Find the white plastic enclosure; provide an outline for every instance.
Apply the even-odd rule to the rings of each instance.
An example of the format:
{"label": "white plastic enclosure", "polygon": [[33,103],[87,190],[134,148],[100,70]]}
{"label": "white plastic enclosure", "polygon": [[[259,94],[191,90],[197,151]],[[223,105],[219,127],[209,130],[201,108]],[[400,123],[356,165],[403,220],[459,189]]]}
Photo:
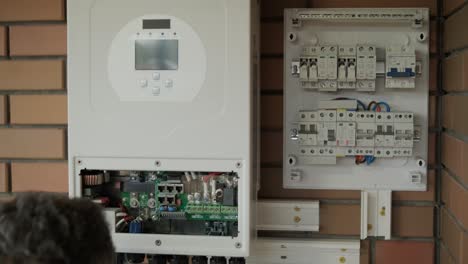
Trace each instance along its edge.
{"label": "white plastic enclosure", "polygon": [[[427,173],[429,72],[429,11],[424,8],[404,9],[286,9],[284,19],[284,93],[283,184],[285,188],[373,190],[403,190],[426,191]],[[371,101],[379,103],[377,108]]]}
{"label": "white plastic enclosure", "polygon": [[[202,172],[233,172],[238,176],[237,188],[238,232],[237,237],[144,234],[113,234],[117,252],[158,254],[244,257],[249,256],[251,239],[255,228],[252,201],[256,199],[256,131],[258,52],[258,1],[244,0],[209,0],[191,1],[143,0],[139,1],[121,0],[70,0],[68,4],[68,77],[69,123],[68,132],[70,197],[84,197],[82,175],[84,170],[111,171],[138,171],[144,173],[155,173],[163,171]],[[116,207],[106,209],[111,228],[115,226]]]}

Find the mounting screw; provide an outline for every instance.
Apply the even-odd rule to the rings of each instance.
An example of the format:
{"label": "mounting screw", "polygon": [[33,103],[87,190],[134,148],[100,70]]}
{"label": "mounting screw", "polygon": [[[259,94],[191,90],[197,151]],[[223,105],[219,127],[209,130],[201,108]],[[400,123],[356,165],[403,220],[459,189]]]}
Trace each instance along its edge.
{"label": "mounting screw", "polygon": [[155,243],[156,246],[161,246],[162,245],[162,241],[160,240],[156,240]]}
{"label": "mounting screw", "polygon": [[82,160],[78,160],[77,162],[79,166],[80,165],[82,164]]}
{"label": "mounting screw", "polygon": [[241,168],[242,167],[242,163],[241,162],[237,162],[236,164],[236,168]]}
{"label": "mounting screw", "polygon": [[235,247],[239,249],[242,248],[242,244],[240,242],[236,242],[238,243],[235,243]]}
{"label": "mounting screw", "polygon": [[346,263],[346,258],[344,257],[340,257],[339,262],[342,263]]}
{"label": "mounting screw", "polygon": [[160,161],[156,161],[155,164],[158,168],[159,167],[161,166],[161,162]]}

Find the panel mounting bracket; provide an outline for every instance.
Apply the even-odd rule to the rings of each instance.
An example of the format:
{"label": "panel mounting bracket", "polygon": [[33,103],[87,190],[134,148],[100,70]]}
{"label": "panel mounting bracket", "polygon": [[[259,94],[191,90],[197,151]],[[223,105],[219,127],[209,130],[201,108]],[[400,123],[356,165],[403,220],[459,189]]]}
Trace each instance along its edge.
{"label": "panel mounting bracket", "polygon": [[392,201],[392,195],[390,190],[379,190],[371,191],[365,190],[361,192],[361,239],[365,239],[370,236],[377,237],[383,237],[387,240],[391,239],[391,223]]}

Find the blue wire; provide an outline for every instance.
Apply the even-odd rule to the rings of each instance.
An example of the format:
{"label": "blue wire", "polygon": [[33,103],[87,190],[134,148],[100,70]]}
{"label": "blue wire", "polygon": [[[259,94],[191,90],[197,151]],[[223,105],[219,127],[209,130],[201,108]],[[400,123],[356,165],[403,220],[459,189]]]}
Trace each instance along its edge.
{"label": "blue wire", "polygon": [[365,110],[366,110],[366,106],[365,105],[362,101],[358,100],[357,99],[358,104]]}
{"label": "blue wire", "polygon": [[375,160],[376,158],[372,156],[367,156],[365,157],[367,165],[371,165]]}
{"label": "blue wire", "polygon": [[388,110],[386,111],[389,112],[391,111],[390,105],[385,102],[378,102],[378,103],[373,106],[375,107],[372,107],[373,112],[374,111],[377,109],[377,105],[381,105],[386,106],[384,107]]}

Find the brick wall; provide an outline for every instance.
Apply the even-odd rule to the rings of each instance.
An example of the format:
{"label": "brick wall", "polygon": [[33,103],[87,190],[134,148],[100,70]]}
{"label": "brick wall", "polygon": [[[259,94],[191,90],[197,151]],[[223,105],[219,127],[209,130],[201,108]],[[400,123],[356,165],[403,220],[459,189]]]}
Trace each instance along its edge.
{"label": "brick wall", "polygon": [[[65,0],[0,0],[0,192],[35,190],[67,192],[66,135],[66,89],[65,84],[66,36]],[[283,78],[282,73],[283,61],[282,20],[284,7],[430,7],[433,19],[438,15],[437,0],[263,0],[262,17],[262,187],[260,198],[321,199],[321,237],[343,237],[357,238],[360,231],[360,193],[355,191],[287,190],[282,188],[281,164],[282,156],[282,114]],[[362,243],[362,263],[401,263],[434,263],[434,210],[437,178],[435,170],[429,172],[429,192],[394,192],[393,227],[393,241],[369,240]],[[432,24],[431,45],[431,90],[436,96],[438,60],[437,53],[437,24],[434,20]],[[432,168],[436,168],[436,134],[431,132],[430,163]],[[436,127],[436,97],[431,95],[431,127]],[[444,256],[454,255],[448,243],[443,249]],[[445,5],[453,9],[460,1],[452,0]],[[453,168],[454,173],[461,169],[462,162],[457,160],[459,168]],[[459,151],[463,151],[459,144],[454,144]],[[466,82],[460,76],[458,82]],[[464,63],[458,60],[453,63]],[[468,147],[463,150],[468,153]]]}
{"label": "brick wall", "polygon": [[31,190],[41,190],[59,192],[67,192],[66,134],[67,114],[67,102],[65,80],[66,41],[65,2],[61,0],[0,0],[0,192],[15,192]]}
{"label": "brick wall", "polygon": [[443,128],[441,158],[443,166],[441,174],[441,196],[443,204],[441,211],[441,226],[440,230],[441,246],[441,263],[459,264],[468,263],[468,212],[467,208],[468,198],[468,120],[465,115],[468,108],[468,32],[465,27],[468,23],[468,3],[463,0],[444,1],[444,14],[446,18],[444,25],[443,93],[445,94],[442,99],[443,104],[442,121]]}

